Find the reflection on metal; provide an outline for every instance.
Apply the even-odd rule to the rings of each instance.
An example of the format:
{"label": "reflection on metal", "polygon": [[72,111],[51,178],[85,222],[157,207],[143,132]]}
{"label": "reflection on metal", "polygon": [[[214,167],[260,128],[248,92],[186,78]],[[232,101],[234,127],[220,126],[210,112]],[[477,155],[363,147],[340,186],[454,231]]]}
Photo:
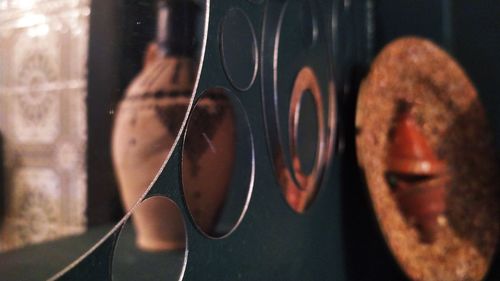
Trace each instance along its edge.
{"label": "reflection on metal", "polygon": [[[325,143],[325,127],[324,114],[323,110],[324,106],[322,99],[321,92],[316,76],[311,68],[305,67],[298,73],[292,92],[290,106],[289,119],[290,144],[293,174],[295,179],[292,178],[292,174],[285,171],[286,167],[277,167],[281,174],[280,181],[287,201],[293,209],[299,212],[303,212],[311,201],[316,192],[321,171],[323,170],[324,166],[326,148]],[[303,170],[297,147],[298,143],[299,123],[301,102],[304,94],[310,93],[314,99],[317,127],[318,125],[317,135],[316,154],[314,164],[312,170],[308,173]]]}
{"label": "reflection on metal", "polygon": [[230,233],[237,225],[241,219],[251,194],[253,171],[253,143],[248,128],[248,120],[244,110],[231,94],[220,88],[213,88],[206,91],[197,101],[190,115],[187,126],[182,151],[182,182],[185,200],[194,221],[205,234],[212,237],[222,237]]}
{"label": "reflection on metal", "polygon": [[[297,1],[288,1],[284,3],[271,2],[267,7],[267,15],[264,22],[264,33],[267,37],[262,50],[262,90],[263,104],[268,140],[271,151],[277,179],[288,203],[296,212],[303,213],[311,203],[321,183],[326,165],[333,154],[333,145],[335,134],[336,118],[335,95],[332,78],[329,66],[313,58],[314,55],[323,54],[325,59],[329,57],[328,50],[325,45],[325,30],[318,25],[318,7],[314,1],[301,2]],[[315,109],[315,118],[318,128],[318,135],[309,141],[316,141],[316,155],[311,173],[304,173],[298,154],[298,126],[300,115],[300,107],[302,98],[305,92],[310,92],[314,99]],[[297,32],[292,26],[298,26],[303,32]]]}
{"label": "reflection on metal", "polygon": [[[187,245],[188,250],[180,280],[206,280],[255,280],[273,278],[267,273],[263,278],[261,269],[269,269],[276,261],[271,260],[286,252],[302,265],[289,272],[288,263],[283,271],[286,280],[306,280],[314,274],[329,279],[324,273],[332,273],[328,266],[318,258],[330,255],[335,247],[332,238],[336,233],[331,225],[318,225],[316,216],[299,216],[280,200],[278,179],[280,170],[274,169],[279,158],[285,162],[285,171],[291,173],[291,181],[299,192],[313,186],[308,196],[314,195],[319,188],[326,185],[324,170],[332,156],[335,132],[335,99],[327,37],[329,33],[324,26],[319,1],[311,1],[311,16],[317,24],[317,33],[294,32],[308,26],[294,20],[303,7],[300,1],[288,1],[293,8],[287,18],[289,42],[280,37],[281,21],[280,15],[284,7],[283,1],[268,1],[261,5],[254,4],[261,1],[220,1],[211,10],[208,0],[205,8],[204,37],[201,58],[193,95],[187,105],[187,113],[182,120],[179,133],[172,142],[172,146],[160,171],[138,201],[157,196],[166,196],[177,204],[186,223]],[[293,120],[301,117],[290,110],[290,99],[297,74],[305,66],[303,77],[310,82],[300,86],[311,91],[315,101],[319,129],[317,169],[315,176],[299,187],[296,173],[303,172],[300,165],[292,169],[290,147],[296,147],[297,125]],[[118,236],[133,212],[141,206],[139,202],[100,242],[68,267],[55,276],[52,280],[111,280],[111,265]],[[221,49],[221,27],[231,10],[243,11],[256,34],[263,34],[262,38],[252,38],[260,50],[247,46],[236,46],[256,53],[256,58],[247,67],[252,75],[245,75],[245,83],[234,82],[227,64],[239,71],[242,66]],[[232,105],[233,119],[221,116],[214,129],[204,125],[202,130],[192,130],[191,119],[199,107],[213,115],[219,111],[216,99],[203,99],[213,89],[222,89]],[[200,162],[200,174],[205,164],[212,172],[214,167],[224,167],[224,174],[198,179],[193,188],[185,177],[193,173],[194,161],[189,159],[189,150],[194,149],[206,154],[219,154],[222,142],[230,156],[214,157]],[[201,185],[209,186],[214,177],[219,182],[217,189],[227,192],[223,208],[214,204],[206,210],[207,219],[203,218],[203,210],[198,216],[192,202],[202,197],[219,199],[207,189],[206,195],[196,194]],[[228,208],[232,224],[221,231],[210,229],[214,215],[222,208],[222,218],[234,188],[242,189],[236,209]],[[328,197],[323,198],[316,211],[331,210],[332,186],[328,186]],[[302,91],[296,90],[294,107],[300,107]],[[189,140],[192,133],[202,145],[190,147]],[[313,39],[301,38],[308,34],[312,35]],[[227,174],[232,174],[227,188]],[[217,134],[226,135],[221,142]],[[310,259],[307,253],[314,253],[315,258]],[[271,146],[271,150],[266,149],[266,142]],[[310,203],[309,198],[301,211]],[[278,54],[282,64],[278,67]],[[211,126],[209,117],[204,120]],[[281,152],[287,155],[276,158]],[[262,75],[254,75],[260,69]],[[202,224],[196,220],[205,220]]]}
{"label": "reflection on metal", "polygon": [[302,9],[299,18],[301,22],[302,26],[302,30],[303,41],[304,45],[308,47],[312,46],[316,43],[318,35],[318,25],[317,18],[314,13],[313,5],[310,0],[302,1]]}
{"label": "reflection on metal", "polygon": [[[181,134],[177,133],[165,158],[158,172],[151,183],[148,183],[144,193],[139,194],[136,202],[119,222],[99,241],[92,247],[73,262],[50,278],[49,280],[112,280],[112,262],[115,248],[119,235],[127,222],[132,216],[135,209],[139,207],[142,201],[153,196],[166,196],[179,206],[184,221],[188,221],[187,216],[187,211],[184,205],[180,204],[180,191],[181,185],[179,181],[179,177],[172,177],[166,182],[162,179],[162,175],[180,174],[180,144]],[[210,6],[210,0],[205,0],[201,15],[203,26],[202,42],[199,48],[201,48],[199,62],[200,66],[203,64],[205,57]],[[186,125],[188,116],[193,104],[194,97],[192,96],[187,99],[186,108],[184,116],[178,116],[182,121],[179,126],[178,130],[182,132]],[[203,67],[198,67],[196,76],[192,76],[194,82],[192,86],[196,94],[200,80],[200,74]],[[187,250],[189,246],[186,245],[185,254],[179,280],[183,279],[185,273],[187,262]],[[154,60],[155,47],[151,46],[149,52],[152,52],[144,58],[147,65]],[[193,229],[189,224],[185,224],[187,236],[192,235]]]}
{"label": "reflection on metal", "polygon": [[189,118],[183,147],[182,174],[182,180],[186,202],[195,222],[205,233],[212,234],[226,198],[234,165],[236,144],[235,119],[233,108],[228,98],[221,88],[207,91],[197,102]]}
{"label": "reflection on metal", "polygon": [[88,38],[89,0],[61,0],[41,1],[5,0],[0,3],[0,129],[6,140],[7,198],[8,205],[4,222],[1,229],[0,250],[5,250],[33,243],[37,243],[85,231],[85,216],[87,181],[86,177],[85,156],[87,134],[86,99],[86,65]]}
{"label": "reflection on metal", "polygon": [[[149,220],[134,221],[129,219],[123,227],[116,245],[113,260],[113,280],[176,280],[181,276],[184,269],[185,259],[187,252],[186,241],[185,222],[177,205],[168,198],[160,196],[154,196],[140,203],[134,211],[135,217],[139,213],[150,216]],[[143,268],[152,263],[157,263],[163,265],[149,268],[146,273]]]}
{"label": "reflection on metal", "polygon": [[[126,210],[130,210],[147,188],[158,172],[171,150],[189,105],[192,93],[194,71],[196,66],[191,58],[185,58],[168,56],[164,57],[157,52],[156,44],[151,44],[146,57],[156,57],[147,61],[144,68],[131,84],[127,90],[125,98],[120,104],[117,111],[113,130],[112,147],[114,167],[119,182],[120,192]],[[148,220],[148,216],[134,215],[135,221]]]}
{"label": "reflection on metal", "polygon": [[226,74],[233,86],[239,90],[244,91],[248,90],[253,84],[257,76],[258,64],[258,51],[256,35],[253,25],[243,10],[239,9],[230,9],[221,24],[220,35],[220,48],[223,66]]}
{"label": "reflection on metal", "polygon": [[[195,49],[193,45],[194,29],[199,8],[193,1],[159,1],[158,7],[157,37],[155,43],[150,44],[145,55],[143,69],[128,87],[124,100],[120,104],[116,116],[112,142],[113,161],[120,188],[120,193],[126,209],[130,210],[141,196],[155,177],[170,152],[181,127],[193,94],[194,76],[197,64],[194,58]],[[178,210],[171,204],[152,203],[133,213],[133,218],[138,230],[138,245],[143,249],[151,250],[182,246],[186,242],[174,240],[169,242],[157,243],[146,238],[155,226],[162,227],[161,222],[165,223],[173,238],[184,238],[183,231],[177,215]],[[183,30],[175,26],[180,22],[184,25]]]}

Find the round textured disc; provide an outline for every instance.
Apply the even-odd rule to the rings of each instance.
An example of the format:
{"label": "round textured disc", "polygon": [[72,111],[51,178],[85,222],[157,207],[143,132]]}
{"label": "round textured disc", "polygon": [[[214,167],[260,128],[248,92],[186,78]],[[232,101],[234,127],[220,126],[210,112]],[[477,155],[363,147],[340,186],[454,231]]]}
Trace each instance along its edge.
{"label": "round textured disc", "polygon": [[[361,85],[357,107],[356,120],[357,134],[356,138],[358,162],[363,171],[379,224],[390,249],[407,275],[414,280],[479,280],[483,278],[493,255],[499,235],[499,212],[498,167],[495,161],[492,136],[474,86],[459,65],[446,53],[430,41],[411,37],[397,40],[386,46],[375,60],[367,77]],[[413,116],[438,157],[447,163],[451,180],[447,186],[446,212],[437,220],[440,226],[436,240],[432,243],[423,243],[416,228],[401,212],[386,179],[387,165],[388,138],[399,99],[413,104]]]}

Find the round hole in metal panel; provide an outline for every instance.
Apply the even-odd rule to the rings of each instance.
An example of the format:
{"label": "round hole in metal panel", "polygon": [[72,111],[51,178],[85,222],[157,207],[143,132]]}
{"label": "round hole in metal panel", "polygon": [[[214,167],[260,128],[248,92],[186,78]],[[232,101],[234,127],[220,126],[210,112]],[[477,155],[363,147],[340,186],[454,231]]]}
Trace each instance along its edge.
{"label": "round hole in metal panel", "polygon": [[160,196],[156,196],[148,199],[139,204],[133,211],[131,219],[128,220],[123,227],[116,245],[113,258],[112,275],[112,280],[180,280],[183,274],[186,256],[186,234],[184,220],[178,207],[174,202],[165,197]]}
{"label": "round hole in metal panel", "polygon": [[244,91],[248,90],[253,84],[257,75],[258,61],[258,49],[255,31],[250,20],[243,10],[237,8],[233,8],[227,12],[222,22],[220,32],[220,51],[224,70],[229,80],[233,86],[239,90]]}
{"label": "round hole in metal panel", "polygon": [[300,1],[302,6],[300,12],[300,19],[302,23],[302,31],[303,41],[306,46],[312,46],[316,42],[318,34],[317,20],[314,14],[312,3],[308,0],[304,1]]}
{"label": "round hole in metal panel", "polygon": [[294,110],[296,120],[294,120],[296,128],[294,130],[296,134],[294,142],[296,143],[296,154],[298,157],[302,171],[307,174],[311,172],[314,166],[315,159],[317,158],[318,142],[318,127],[316,105],[314,97],[310,90],[306,90],[303,94],[298,104]]}
{"label": "round hole in metal panel", "polygon": [[302,42],[302,47],[308,48],[312,46],[316,43],[318,36],[318,22],[315,7],[310,0],[304,0],[302,1],[289,1],[283,6],[282,17],[283,17],[280,29],[280,40],[287,42]]}
{"label": "round hole in metal panel", "polygon": [[318,188],[318,184],[324,168],[326,157],[325,158],[326,148],[324,106],[320,88],[314,71],[308,67],[304,67],[296,77],[292,91],[289,113],[289,128],[290,152],[292,165],[291,171],[287,171],[283,166],[280,178],[281,186],[288,204],[296,211],[300,213],[304,212],[314,198]]}
{"label": "round hole in metal panel", "polygon": [[[332,77],[325,72],[324,62],[318,61],[318,53],[328,57],[328,50],[324,40],[320,41],[316,40],[313,44],[321,44],[321,46],[305,46],[303,33],[302,10],[304,10],[302,1],[288,1],[266,6],[266,17],[264,21],[264,29],[269,38],[263,38],[263,55],[262,98],[264,103],[266,127],[270,151],[272,155],[276,176],[286,200],[292,209],[299,213],[303,213],[312,202],[320,185],[326,163],[332,158],[327,155],[332,150],[335,127],[334,115],[335,111],[335,103],[333,87],[333,83],[323,84]],[[298,124],[307,122],[299,116],[316,116],[315,121],[318,129],[307,128],[317,132],[316,139],[312,136],[302,136],[303,126]],[[311,4],[310,9],[313,20],[317,20],[315,6]],[[310,144],[309,148],[303,147],[303,142]],[[304,112],[300,112],[300,105],[304,105]],[[314,102],[308,100],[312,96]],[[319,63],[321,65],[315,73]],[[314,161],[311,159],[314,152]],[[320,29],[314,31],[319,33]]]}
{"label": "round hole in metal panel", "polygon": [[253,142],[247,117],[243,108],[237,99],[222,88],[213,88],[204,92],[197,101],[189,118],[182,150],[182,182],[185,199],[192,218],[197,226],[202,232],[211,237],[222,237],[229,234],[238,224],[242,218],[249,200],[253,183],[254,169],[254,159]]}

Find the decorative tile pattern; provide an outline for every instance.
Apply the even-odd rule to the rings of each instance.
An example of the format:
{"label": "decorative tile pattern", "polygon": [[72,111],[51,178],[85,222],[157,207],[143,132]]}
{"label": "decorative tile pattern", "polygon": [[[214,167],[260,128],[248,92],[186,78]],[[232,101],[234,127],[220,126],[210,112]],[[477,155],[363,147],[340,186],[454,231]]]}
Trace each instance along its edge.
{"label": "decorative tile pattern", "polygon": [[58,176],[54,171],[47,168],[21,168],[15,174],[12,186],[14,191],[9,201],[8,213],[13,215],[7,218],[7,227],[10,228],[8,235],[4,236],[10,247],[16,247],[28,243],[35,243],[40,242],[57,237],[59,224],[56,223],[61,216],[61,210],[58,206],[61,195],[60,184]]}
{"label": "decorative tile pattern", "polygon": [[14,132],[15,136],[19,142],[28,143],[49,143],[54,142],[59,133],[59,112],[60,108],[58,96],[49,90],[42,89],[44,85],[49,85],[54,82],[60,80],[60,58],[56,52],[58,44],[56,34],[49,34],[52,35],[31,37],[28,32],[26,32],[18,38],[14,45],[14,62],[11,68],[15,76],[15,101],[13,105],[14,113],[13,111]]}
{"label": "decorative tile pattern", "polygon": [[85,156],[87,135],[85,98],[86,92],[88,26],[90,0],[1,0],[0,6],[0,130],[5,140],[6,192],[0,195],[7,197],[7,207],[3,225],[0,229],[0,250],[6,250],[32,243],[36,243],[84,231],[86,222],[85,215],[87,182]]}

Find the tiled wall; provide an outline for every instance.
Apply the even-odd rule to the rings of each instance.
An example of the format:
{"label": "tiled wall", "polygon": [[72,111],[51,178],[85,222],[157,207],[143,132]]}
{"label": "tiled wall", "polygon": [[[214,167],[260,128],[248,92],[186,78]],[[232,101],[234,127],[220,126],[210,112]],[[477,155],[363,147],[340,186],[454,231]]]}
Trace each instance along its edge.
{"label": "tiled wall", "polygon": [[85,155],[87,137],[86,112],[86,65],[88,41],[89,0],[0,0],[0,131],[4,137],[5,149],[5,167],[6,183],[3,193],[6,203],[5,215],[0,230],[0,250],[5,250],[81,232],[85,229],[85,214],[87,185]]}

